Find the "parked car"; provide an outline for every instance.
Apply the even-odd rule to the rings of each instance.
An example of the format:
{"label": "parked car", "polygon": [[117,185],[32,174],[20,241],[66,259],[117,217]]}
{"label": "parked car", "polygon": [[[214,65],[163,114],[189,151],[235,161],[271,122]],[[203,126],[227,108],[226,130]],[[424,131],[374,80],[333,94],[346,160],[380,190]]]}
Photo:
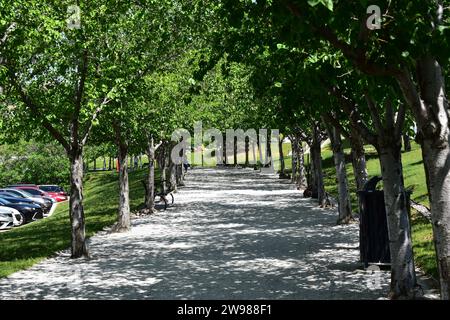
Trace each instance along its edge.
{"label": "parked car", "polygon": [[18,226],[24,223],[24,220],[22,216],[18,210],[12,208],[0,206],[0,230],[8,229],[14,227],[14,226]]}
{"label": "parked car", "polygon": [[6,200],[14,204],[28,204],[35,205],[41,208],[43,215],[46,211],[46,207],[42,204],[29,199],[24,198],[20,198],[15,196],[11,194],[5,193],[0,193],[0,200]]}
{"label": "parked car", "polygon": [[67,198],[56,193],[50,192],[46,192],[42,190],[36,185],[12,185],[14,186],[9,186],[6,188],[12,188],[26,191],[27,192],[34,196],[45,198],[48,198],[53,200],[53,202],[58,202],[65,201],[66,199]]}
{"label": "parked car", "polygon": [[44,205],[44,214],[47,214],[51,209],[53,205],[53,201],[49,199],[34,196],[23,190],[16,189],[12,188],[2,188],[4,189],[0,189],[0,196],[5,193],[12,195],[19,198],[28,199],[38,203]]}
{"label": "parked car", "polygon": [[39,204],[27,203],[14,203],[4,198],[0,198],[0,206],[2,207],[6,207],[14,209],[18,211],[22,218],[22,223],[20,224],[28,223],[43,218],[43,209]]}
{"label": "parked car", "polygon": [[64,188],[57,185],[39,185],[38,188],[43,191],[50,193],[55,193],[66,198],[67,201],[68,195],[65,191]]}

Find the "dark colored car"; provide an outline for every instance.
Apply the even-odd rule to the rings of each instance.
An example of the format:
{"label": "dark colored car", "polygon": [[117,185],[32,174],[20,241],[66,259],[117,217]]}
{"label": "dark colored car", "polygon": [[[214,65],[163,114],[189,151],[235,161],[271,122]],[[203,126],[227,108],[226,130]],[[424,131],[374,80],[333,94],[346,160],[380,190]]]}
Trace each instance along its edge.
{"label": "dark colored car", "polygon": [[23,218],[24,223],[26,223],[37,220],[38,219],[42,219],[43,217],[43,211],[40,205],[29,203],[14,203],[10,201],[0,197],[0,206],[2,206],[12,208],[18,210]]}
{"label": "dark colored car", "polygon": [[5,189],[0,189],[0,196],[1,196],[6,193],[7,194],[11,194],[18,198],[28,199],[40,204],[43,204],[45,209],[44,210],[44,214],[47,214],[51,209],[53,205],[53,201],[49,199],[43,198],[39,196],[34,196],[23,190],[11,188],[3,188]]}
{"label": "dark colored car", "polygon": [[40,206],[44,211],[45,207],[45,206],[32,200],[24,198],[20,198],[8,193],[0,193],[0,199],[4,199],[12,203],[13,203],[32,204]]}

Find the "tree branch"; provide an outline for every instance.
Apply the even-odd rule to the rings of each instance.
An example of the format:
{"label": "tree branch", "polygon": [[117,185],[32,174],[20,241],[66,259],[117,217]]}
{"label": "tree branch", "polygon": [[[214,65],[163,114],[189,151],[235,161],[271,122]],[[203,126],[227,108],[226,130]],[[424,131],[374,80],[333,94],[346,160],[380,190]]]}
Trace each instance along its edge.
{"label": "tree branch", "polygon": [[15,22],[14,22],[9,25],[9,26],[6,30],[3,36],[0,40],[0,47],[4,45],[6,42],[11,33],[13,32],[17,25]]}
{"label": "tree branch", "polygon": [[386,128],[389,130],[391,130],[395,128],[394,122],[395,124],[395,116],[393,108],[392,101],[388,98],[386,101],[386,117],[385,115]]}
{"label": "tree branch", "polygon": [[79,72],[80,76],[78,81],[75,87],[74,110],[71,121],[70,128],[71,134],[72,144],[74,144],[74,149],[79,142],[79,118],[81,110],[83,94],[85,85],[85,81],[87,76],[88,58],[88,54],[87,50],[84,50],[81,65]]}
{"label": "tree branch", "polygon": [[334,116],[333,113],[329,112],[324,114],[323,115],[324,120],[328,122],[333,126],[339,129],[339,130],[346,138],[350,139],[350,134],[342,125],[337,118],[337,117]]}
{"label": "tree branch", "polygon": [[398,74],[396,77],[397,83],[398,83],[409,106],[410,106],[415,117],[418,121],[418,127],[421,128],[428,124],[429,112],[425,106],[422,102],[415,85],[412,80],[411,75],[409,71],[405,69],[402,73]]}
{"label": "tree branch", "polygon": [[63,136],[47,119],[40,111],[39,109],[32,100],[26,93],[20,84],[12,67],[9,64],[7,70],[8,70],[9,76],[13,85],[16,89],[20,96],[22,101],[25,105],[31,112],[35,119],[41,121],[44,128],[63,146],[67,153],[71,152],[70,151],[70,145]]}
{"label": "tree branch", "polygon": [[371,117],[374,123],[375,128],[379,135],[383,132],[383,125],[380,119],[380,115],[378,111],[375,103],[372,98],[371,98],[367,92],[364,93],[364,94]]}
{"label": "tree branch", "polygon": [[376,135],[372,133],[370,129],[365,125],[360,116],[357,110],[357,105],[351,99],[346,97],[338,88],[334,86],[329,92],[336,97],[341,103],[342,108],[344,112],[348,115],[352,125],[357,132],[369,143],[375,146],[379,145],[378,144]]}
{"label": "tree branch", "polygon": [[[359,70],[369,75],[378,76],[395,76],[401,71],[393,66],[383,66],[376,65],[367,61],[366,50],[354,48],[346,42],[339,39],[335,32],[327,26],[320,26],[310,25],[311,31],[329,42],[334,47],[342,52],[346,58],[355,64]],[[290,12],[297,18],[302,18],[301,12],[295,4],[289,1],[286,5]],[[361,35],[364,40],[364,34]]]}
{"label": "tree branch", "polygon": [[87,76],[88,62],[88,51],[84,49],[81,66],[79,74],[80,74],[80,79],[76,86],[75,97],[75,106],[74,119],[78,119],[80,112],[81,108],[84,89]]}
{"label": "tree branch", "polygon": [[[9,36],[14,30],[16,26],[16,23],[11,23],[9,27],[6,30],[3,36],[0,40],[0,50],[6,42]],[[4,65],[6,63],[6,59],[0,55],[0,65]]]}
{"label": "tree branch", "polygon": [[402,134],[404,125],[406,118],[406,107],[404,103],[401,103],[397,114],[397,118],[395,126],[395,134],[396,138],[400,138]]}
{"label": "tree branch", "polygon": [[[87,130],[86,131],[81,142],[81,146],[84,146],[87,142],[87,140],[91,131],[95,121],[105,105],[107,105],[112,100],[107,98],[108,94],[107,94],[100,105],[96,109],[93,114],[90,121],[89,121]],[[110,93],[112,90],[111,88]]]}
{"label": "tree branch", "polygon": [[162,139],[155,147],[155,152],[163,143]]}
{"label": "tree branch", "polygon": [[99,107],[98,107],[93,114],[90,121],[89,122],[88,127],[85,133],[81,142],[80,141],[80,146],[82,147],[86,144],[89,137],[90,132],[91,132],[95,121],[102,109]]}

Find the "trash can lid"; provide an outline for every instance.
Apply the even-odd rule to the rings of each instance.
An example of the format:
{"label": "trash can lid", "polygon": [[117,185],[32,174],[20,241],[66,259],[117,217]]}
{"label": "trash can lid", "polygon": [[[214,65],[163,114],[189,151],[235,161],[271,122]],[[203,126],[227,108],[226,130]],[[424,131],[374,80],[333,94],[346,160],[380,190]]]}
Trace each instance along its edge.
{"label": "trash can lid", "polygon": [[364,186],[364,191],[375,191],[377,186],[378,182],[382,180],[382,178],[378,176],[375,176],[368,180]]}

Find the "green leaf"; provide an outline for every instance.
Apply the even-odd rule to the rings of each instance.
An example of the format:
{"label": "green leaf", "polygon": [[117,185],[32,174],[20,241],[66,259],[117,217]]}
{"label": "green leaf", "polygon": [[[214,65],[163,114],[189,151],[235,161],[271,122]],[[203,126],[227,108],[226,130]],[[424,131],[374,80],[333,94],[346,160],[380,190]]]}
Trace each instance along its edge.
{"label": "green leaf", "polygon": [[333,11],[333,1],[331,0],[308,0],[308,4],[313,7],[317,5],[317,4],[321,4],[325,6],[326,7],[331,11]]}
{"label": "green leaf", "polygon": [[438,30],[441,34],[442,33],[447,29],[450,28],[449,26],[445,26],[441,25],[442,26],[438,26]]}
{"label": "green leaf", "polygon": [[321,3],[321,0],[308,0],[308,3],[309,5],[314,7],[315,6],[320,3]]}
{"label": "green leaf", "polygon": [[333,11],[333,1],[331,0],[321,0],[321,3],[327,7],[330,11]]}

